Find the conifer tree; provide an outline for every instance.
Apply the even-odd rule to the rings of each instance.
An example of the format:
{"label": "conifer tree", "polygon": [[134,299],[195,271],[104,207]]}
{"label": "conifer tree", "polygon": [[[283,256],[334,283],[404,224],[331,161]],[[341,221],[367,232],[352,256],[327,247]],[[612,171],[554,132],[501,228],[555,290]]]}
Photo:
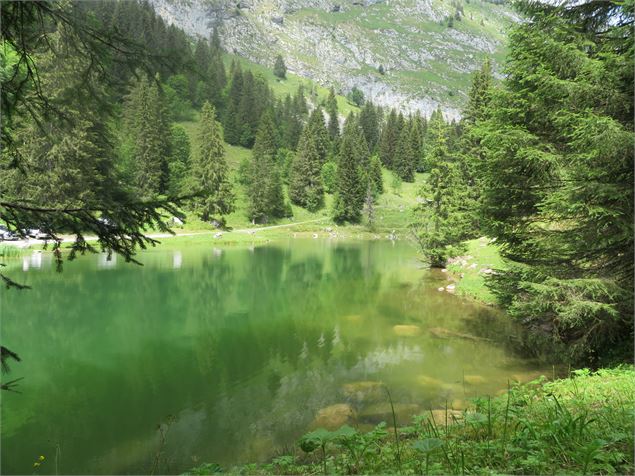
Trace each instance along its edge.
{"label": "conifer tree", "polygon": [[359,122],[362,129],[370,152],[374,153],[379,137],[379,125],[377,111],[375,107],[371,101],[367,101],[359,114]]}
{"label": "conifer tree", "polygon": [[329,95],[327,99],[326,106],[326,111],[329,117],[328,128],[328,132],[330,137],[333,142],[339,137],[340,133],[339,119],[337,102],[334,89],[332,86],[329,90]]}
{"label": "conifer tree", "polygon": [[321,174],[321,165],[320,154],[318,148],[317,139],[310,134],[310,129],[306,128],[300,140],[298,150],[293,161],[290,174],[289,191],[289,196],[292,202],[305,208],[310,211],[315,211],[323,206],[323,199],[324,189]]}
{"label": "conifer tree", "polygon": [[207,101],[203,106],[200,119],[198,135],[198,149],[192,160],[191,175],[191,189],[199,195],[192,200],[192,208],[203,221],[214,219],[224,224],[224,216],[234,211],[234,196],[228,176],[228,169],[225,158],[225,153],[219,125],[217,122],[214,107]]}
{"label": "conifer tree", "polygon": [[145,77],[134,83],[126,102],[125,113],[128,132],[132,145],[131,169],[137,191],[141,197],[152,197],[167,190],[168,180],[168,161],[170,153],[170,136],[166,114],[157,85],[149,82]]}
{"label": "conifer tree", "polygon": [[319,106],[313,110],[310,116],[306,127],[310,129],[311,136],[315,138],[319,154],[320,166],[326,161],[329,149],[329,138],[328,131],[325,124],[324,115],[322,110]]}
{"label": "conifer tree", "polygon": [[256,136],[255,143],[252,152],[252,161],[250,166],[248,182],[248,195],[249,201],[248,216],[255,222],[265,222],[272,218],[279,218],[284,216],[287,211],[284,201],[281,176],[276,157],[276,134],[272,111],[263,114]]}
{"label": "conifer tree", "polygon": [[336,189],[337,179],[337,164],[333,160],[329,160],[322,166],[321,175],[325,190],[328,193],[334,193]]}
{"label": "conifer tree", "polygon": [[412,118],[410,125],[411,129],[410,141],[411,139],[411,145],[414,155],[414,166],[416,172],[423,172],[424,159],[424,145],[425,129],[424,123],[425,119],[418,114]]}
{"label": "conifer tree", "polygon": [[633,103],[633,3],[586,2],[557,6],[535,2],[523,6],[527,20],[514,28],[510,35],[510,55],[502,88],[493,94],[483,120],[479,121],[478,108],[473,108],[484,160],[482,210],[488,235],[496,238],[510,266],[495,276],[490,283],[509,313],[533,330],[534,347],[541,341],[553,350],[554,343],[570,361],[592,360],[608,352],[632,356],[633,342]]}
{"label": "conifer tree", "polygon": [[370,171],[369,175],[376,194],[382,194],[384,190],[383,181],[381,161],[377,155],[373,155],[370,160]]}
{"label": "conifer tree", "polygon": [[416,133],[412,127],[403,127],[399,137],[399,140],[397,148],[393,161],[393,170],[404,182],[413,182],[416,159],[415,151],[413,148],[413,137]]}
{"label": "conifer tree", "polygon": [[295,113],[300,117],[304,117],[308,112],[308,108],[306,100],[304,93],[304,85],[300,84],[293,99],[294,99],[294,105]]}
{"label": "conifer tree", "polygon": [[430,174],[419,193],[422,201],[415,210],[414,233],[424,254],[432,267],[445,267],[448,258],[462,249],[462,242],[471,236],[465,215],[468,211],[464,199],[464,186],[456,163],[447,148],[447,142],[445,131],[442,127],[438,127],[435,131],[429,156]]}
{"label": "conifer tree", "polygon": [[490,60],[486,59],[480,70],[474,73],[470,90],[468,96],[468,103],[463,116],[465,121],[469,124],[472,124],[479,120],[483,120],[485,117],[484,115],[487,110],[491,97],[493,80]]}
{"label": "conifer tree", "polygon": [[281,79],[285,79],[286,77],[287,68],[284,62],[282,55],[278,54],[276,57],[275,63],[274,65],[273,72],[275,76]]}
{"label": "conifer tree", "polygon": [[225,140],[230,144],[234,145],[238,145],[240,141],[242,130],[242,125],[240,121],[239,111],[243,92],[243,76],[242,71],[238,63],[232,61],[231,74],[231,78],[228,92],[226,100],[226,108],[224,114],[224,119],[223,123]]}
{"label": "conifer tree", "polygon": [[395,109],[392,109],[389,114],[386,123],[383,128],[381,133],[379,145],[379,155],[383,165],[392,170],[394,158],[397,148],[401,132],[397,113]]}
{"label": "conifer tree", "polygon": [[249,148],[253,146],[259,118],[258,111],[259,107],[258,105],[261,98],[257,97],[257,88],[253,74],[249,70],[243,74],[242,92],[239,103],[237,114],[240,127],[239,144],[244,147]]}
{"label": "conifer tree", "polygon": [[312,211],[319,209],[323,204],[323,185],[321,173],[323,165],[326,161],[329,140],[327,131],[324,124],[324,115],[319,107],[313,111],[300,139],[297,153],[294,159],[290,175],[289,196],[293,202]]}
{"label": "conifer tree", "polygon": [[169,158],[168,168],[169,172],[169,184],[168,191],[171,196],[178,196],[184,194],[185,190],[185,183],[188,176],[188,171],[190,168],[190,142],[187,134],[184,128],[180,126],[172,126],[171,131],[171,154]]}
{"label": "conifer tree", "polygon": [[346,122],[341,140],[338,157],[337,174],[336,194],[334,202],[333,219],[337,222],[349,222],[356,223],[360,221],[365,195],[367,182],[365,183],[361,167],[365,146],[362,132],[353,116],[349,115]]}
{"label": "conifer tree", "polygon": [[292,96],[288,95],[284,99],[283,110],[281,116],[281,135],[282,145],[287,148],[293,150],[297,149],[298,142],[303,129],[303,117],[296,112]]}

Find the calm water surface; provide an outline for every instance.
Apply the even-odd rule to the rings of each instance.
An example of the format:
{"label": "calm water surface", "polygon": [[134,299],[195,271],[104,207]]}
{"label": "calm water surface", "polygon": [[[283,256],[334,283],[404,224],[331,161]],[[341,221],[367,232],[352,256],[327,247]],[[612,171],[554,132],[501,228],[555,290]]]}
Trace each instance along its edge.
{"label": "calm water surface", "polygon": [[4,380],[25,376],[19,394],[2,392],[2,473],[32,474],[38,455],[46,456],[38,474],[179,473],[204,461],[228,464],[267,459],[313,426],[346,423],[365,429],[387,418],[389,410],[382,384],[390,388],[399,418],[406,423],[412,414],[449,405],[461,407],[470,396],[498,393],[511,378],[524,379],[534,377],[538,368],[511,352],[512,327],[500,313],[436,289],[448,281],[443,273],[422,270],[413,248],[405,243],[293,240],[250,249],[198,246],[175,250],[153,250],[142,254],[143,268],[93,255],[66,264],[63,274],[55,273],[48,255],[36,254],[14,261],[12,276],[33,286],[33,290],[2,292],[2,341],[24,358]]}

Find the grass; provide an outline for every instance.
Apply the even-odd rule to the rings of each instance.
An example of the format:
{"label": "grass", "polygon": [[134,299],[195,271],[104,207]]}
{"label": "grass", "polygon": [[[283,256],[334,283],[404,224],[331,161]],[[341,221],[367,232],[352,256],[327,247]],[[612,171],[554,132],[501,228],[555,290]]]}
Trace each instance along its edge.
{"label": "grass", "polygon": [[506,268],[503,260],[500,256],[496,245],[486,238],[480,238],[466,242],[467,249],[464,255],[453,259],[448,266],[448,270],[457,281],[456,286],[456,293],[460,295],[474,299],[484,303],[492,305],[496,303],[495,297],[484,283],[489,269],[494,271]]}
{"label": "grass", "polygon": [[[596,371],[580,370],[573,372],[569,378],[549,382],[541,380],[522,385],[513,383],[506,395],[473,399],[467,410],[459,411],[449,408],[435,409],[414,418],[409,426],[398,428],[395,423],[389,432],[385,422],[366,434],[346,426],[332,432],[320,428],[304,436],[292,453],[277,457],[267,464],[251,464],[227,469],[229,473],[242,474],[561,474],[633,474],[633,444],[635,393],[635,372],[632,366]],[[224,471],[218,464],[204,464],[186,474],[209,474]],[[393,438],[395,430],[400,438]]]}

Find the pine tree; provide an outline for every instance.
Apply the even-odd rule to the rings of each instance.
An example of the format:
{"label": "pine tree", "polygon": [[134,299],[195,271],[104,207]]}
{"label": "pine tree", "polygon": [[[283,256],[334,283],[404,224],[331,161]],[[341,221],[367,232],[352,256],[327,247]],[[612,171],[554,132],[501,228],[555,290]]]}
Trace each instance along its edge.
{"label": "pine tree", "polygon": [[425,119],[418,114],[412,118],[410,126],[411,128],[411,136],[410,134],[411,145],[414,155],[414,166],[416,172],[424,172],[424,154],[425,148],[424,148],[425,126]]}
{"label": "pine tree", "polygon": [[305,117],[308,112],[308,108],[306,100],[304,93],[304,85],[300,84],[293,99],[294,109],[296,115],[300,117]]}
{"label": "pine tree", "polygon": [[404,182],[414,182],[414,177],[415,165],[417,161],[415,151],[413,148],[413,136],[417,134],[412,127],[405,126],[401,131],[397,148],[393,161],[393,170]]}
{"label": "pine tree", "polygon": [[248,148],[253,146],[259,118],[258,109],[258,103],[262,99],[257,97],[257,88],[253,74],[249,70],[243,74],[242,92],[237,112],[238,120],[240,126],[239,145]]}
{"label": "pine tree", "polygon": [[132,146],[131,168],[136,188],[141,197],[152,197],[167,190],[168,182],[168,161],[170,153],[170,136],[166,114],[157,85],[149,82],[145,77],[134,83],[125,105],[125,113],[128,133]]}
{"label": "pine tree", "polygon": [[276,57],[275,63],[274,65],[273,72],[275,76],[281,79],[285,79],[287,70],[286,66],[283,59],[282,55],[278,54]]}
{"label": "pine tree", "polygon": [[359,122],[364,134],[369,149],[371,153],[374,152],[379,139],[379,122],[376,108],[371,101],[367,101],[360,112],[359,118]]}
{"label": "pine tree", "polygon": [[596,355],[620,352],[631,357],[633,341],[633,69],[632,65],[633,17],[632,3],[584,2],[562,8],[540,3],[523,5],[528,19],[514,28],[510,35],[510,55],[502,88],[493,95],[482,122],[475,113],[479,142],[484,157],[482,210],[488,235],[496,238],[510,266],[495,276],[491,284],[508,312],[533,330],[534,346],[543,341],[551,348],[558,344],[563,355],[575,362],[594,359]]}
{"label": "pine tree", "polygon": [[329,149],[329,139],[328,130],[326,129],[323,111],[320,107],[316,107],[311,114],[307,126],[310,130],[311,136],[315,138],[318,152],[319,153],[320,167],[326,161]]}
{"label": "pine tree", "polygon": [[471,86],[468,97],[468,104],[463,115],[464,119],[468,124],[472,124],[479,120],[483,120],[485,112],[489,104],[491,97],[493,76],[492,78],[491,64],[488,58],[483,64],[480,70],[474,73]]}
{"label": "pine tree", "polygon": [[464,186],[456,163],[447,148],[447,141],[444,129],[439,127],[433,139],[429,157],[430,169],[430,175],[419,192],[422,202],[415,210],[414,232],[423,253],[432,267],[445,267],[448,258],[462,249],[462,242],[471,236],[464,215],[470,211],[465,209],[464,192]]}
{"label": "pine tree", "polygon": [[347,95],[347,99],[357,106],[360,107],[364,104],[364,95],[362,91],[355,86],[351,89],[351,90]]}
{"label": "pine tree", "polygon": [[225,158],[225,153],[219,125],[216,120],[214,107],[207,101],[202,108],[198,134],[198,149],[192,160],[191,175],[191,190],[199,194],[192,202],[192,207],[196,214],[204,221],[214,219],[224,224],[224,216],[234,211],[234,196],[228,176],[228,169]]}
{"label": "pine tree", "polygon": [[240,117],[239,112],[242,95],[243,85],[243,76],[242,71],[238,63],[233,62],[231,69],[231,78],[226,100],[226,106],[223,123],[225,140],[230,144],[234,145],[238,145],[240,141],[242,130],[242,125],[240,122]]}
{"label": "pine tree", "polygon": [[369,230],[374,230],[375,213],[374,204],[375,198],[375,194],[374,187],[372,182],[368,182],[365,195],[364,204],[364,213],[366,217],[367,226]]}
{"label": "pine tree", "polygon": [[[321,161],[316,138],[303,133],[297,153],[292,164],[289,187],[289,196],[292,202],[305,208],[310,211],[315,211],[322,207],[324,202],[324,189],[321,174]],[[306,129],[308,133],[309,128]]]}
{"label": "pine tree", "polygon": [[328,132],[330,137],[333,142],[339,137],[340,133],[338,107],[334,89],[332,86],[329,91],[329,95],[327,99],[326,106],[326,111],[329,117],[328,128]]}
{"label": "pine tree", "polygon": [[282,141],[285,147],[294,150],[297,148],[299,139],[303,129],[303,118],[297,114],[293,106],[293,102],[291,96],[287,96],[285,100],[284,109],[284,127],[282,137]]}
{"label": "pine tree", "polygon": [[397,148],[401,131],[399,127],[399,122],[396,110],[392,109],[382,130],[381,133],[379,145],[379,155],[383,165],[392,170],[394,158]]}
{"label": "pine tree", "polygon": [[370,160],[370,177],[376,194],[381,194],[384,192],[382,170],[381,161],[377,155],[373,155]]}
{"label": "pine tree", "polygon": [[338,157],[336,193],[333,212],[333,219],[337,222],[349,222],[356,223],[360,221],[366,189],[364,178],[360,165],[364,160],[363,156],[364,152],[363,134],[354,117],[348,115],[341,141]]}
{"label": "pine tree", "polygon": [[319,209],[323,204],[323,194],[324,190],[321,173],[323,164],[325,163],[328,149],[328,133],[324,124],[324,115],[319,107],[313,111],[300,139],[298,150],[295,156],[290,175],[289,196],[293,202],[312,211]]}
{"label": "pine tree", "polygon": [[172,126],[171,131],[171,142],[172,146],[168,164],[169,176],[169,184],[168,191],[171,196],[178,196],[184,193],[186,184],[186,180],[190,166],[190,142],[187,134],[184,128],[180,126]]}
{"label": "pine tree", "polygon": [[248,189],[249,206],[247,215],[255,222],[265,222],[272,218],[279,218],[284,216],[287,211],[284,201],[281,176],[276,157],[276,134],[272,112],[266,112],[261,119],[252,153],[252,160],[249,172]]}

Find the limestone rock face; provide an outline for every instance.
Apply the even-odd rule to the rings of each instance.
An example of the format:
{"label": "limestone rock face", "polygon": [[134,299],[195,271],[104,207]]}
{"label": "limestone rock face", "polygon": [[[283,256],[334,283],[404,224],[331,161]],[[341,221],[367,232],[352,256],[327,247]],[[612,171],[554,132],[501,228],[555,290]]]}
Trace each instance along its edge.
{"label": "limestone rock face", "polygon": [[465,101],[471,73],[478,68],[485,58],[501,58],[504,54],[504,32],[508,25],[519,20],[508,6],[484,2],[463,2],[463,16],[450,28],[446,19],[457,14],[456,7],[450,2],[436,2],[428,0],[150,0],[157,12],[169,23],[179,26],[192,35],[208,37],[214,26],[218,26],[224,48],[257,63],[271,67],[277,54],[283,54],[289,72],[311,79],[324,86],[333,86],[344,95],[355,86],[378,105],[400,108],[404,113],[420,111],[427,115],[440,106],[448,118],[458,118]]}

